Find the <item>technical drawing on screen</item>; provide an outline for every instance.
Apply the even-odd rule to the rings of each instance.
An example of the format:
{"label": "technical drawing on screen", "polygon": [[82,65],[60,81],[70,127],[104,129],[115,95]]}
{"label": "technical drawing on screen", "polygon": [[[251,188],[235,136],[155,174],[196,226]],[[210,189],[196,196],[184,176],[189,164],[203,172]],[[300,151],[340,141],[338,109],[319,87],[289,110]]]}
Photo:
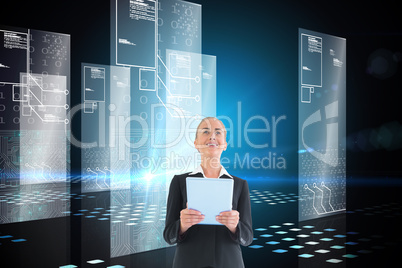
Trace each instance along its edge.
{"label": "technical drawing on screen", "polygon": [[299,97],[298,108],[299,114],[299,149],[298,153],[299,169],[299,221],[311,219],[345,212],[346,208],[346,39],[306,30],[299,28]]}
{"label": "technical drawing on screen", "polygon": [[70,146],[68,142],[70,135],[70,121],[68,117],[70,102],[70,36],[66,34],[4,26],[0,28],[0,122],[1,126],[0,137],[1,142],[0,151],[0,178],[1,192],[12,190],[13,194],[20,196],[20,202],[2,202],[0,206],[0,224],[4,223],[33,220],[67,216],[62,213],[68,210],[69,204],[66,200],[51,203],[42,198],[38,200],[29,200],[31,196],[38,197],[37,193],[57,192],[64,196],[68,194],[69,190],[68,180],[70,171]]}

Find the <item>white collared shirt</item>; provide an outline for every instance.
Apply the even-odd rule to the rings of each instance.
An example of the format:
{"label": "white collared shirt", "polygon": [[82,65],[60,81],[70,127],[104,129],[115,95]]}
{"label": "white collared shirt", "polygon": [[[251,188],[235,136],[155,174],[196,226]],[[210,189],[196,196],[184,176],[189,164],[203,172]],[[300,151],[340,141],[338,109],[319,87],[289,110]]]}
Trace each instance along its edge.
{"label": "white collared shirt", "polygon": [[[198,173],[202,173],[203,177],[206,177],[202,168],[200,164],[194,171],[189,174],[189,175],[193,175]],[[233,179],[233,178],[221,164],[221,168],[218,178],[222,176],[222,175],[226,175],[231,178]]]}

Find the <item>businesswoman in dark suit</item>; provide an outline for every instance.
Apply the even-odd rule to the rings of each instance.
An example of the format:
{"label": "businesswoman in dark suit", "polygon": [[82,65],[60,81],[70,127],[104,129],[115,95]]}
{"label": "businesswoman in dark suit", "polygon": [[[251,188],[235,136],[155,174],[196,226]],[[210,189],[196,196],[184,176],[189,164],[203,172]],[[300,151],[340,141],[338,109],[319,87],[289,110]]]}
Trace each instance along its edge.
{"label": "businesswoman in dark suit", "polygon": [[[171,182],[167,204],[166,226],[164,230],[164,238],[168,244],[177,244],[173,265],[174,268],[202,268],[206,267],[221,268],[240,268],[244,267],[240,245],[247,246],[252,243],[253,237],[249,190],[247,181],[231,175],[226,170],[220,163],[221,154],[227,148],[225,127],[221,121],[213,117],[207,117],[202,120],[197,129],[194,145],[201,155],[201,164],[195,171],[175,176]],[[216,220],[223,225],[198,225],[204,218],[201,212],[187,208],[186,177],[229,178],[234,180],[232,211],[222,212],[216,216]]]}

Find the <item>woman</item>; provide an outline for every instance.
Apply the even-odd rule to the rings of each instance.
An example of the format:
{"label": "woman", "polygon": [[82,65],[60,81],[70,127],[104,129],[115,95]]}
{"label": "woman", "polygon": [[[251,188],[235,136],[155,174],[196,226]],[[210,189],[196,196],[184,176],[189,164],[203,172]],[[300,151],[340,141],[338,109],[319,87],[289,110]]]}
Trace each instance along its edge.
{"label": "woman", "polygon": [[[249,191],[247,181],[230,175],[220,163],[221,154],[227,148],[225,127],[221,121],[213,117],[207,117],[202,120],[197,129],[194,145],[201,155],[201,164],[196,170],[192,172],[174,176],[171,183],[168,197],[166,221],[164,232],[164,238],[168,244],[177,244],[173,265],[174,268],[199,268],[203,267],[224,268],[240,268],[244,266],[240,245],[245,246],[251,244],[253,237]],[[215,218],[222,225],[198,225],[204,218],[201,212],[187,208],[186,177],[229,178],[234,180],[232,211],[222,212]]]}

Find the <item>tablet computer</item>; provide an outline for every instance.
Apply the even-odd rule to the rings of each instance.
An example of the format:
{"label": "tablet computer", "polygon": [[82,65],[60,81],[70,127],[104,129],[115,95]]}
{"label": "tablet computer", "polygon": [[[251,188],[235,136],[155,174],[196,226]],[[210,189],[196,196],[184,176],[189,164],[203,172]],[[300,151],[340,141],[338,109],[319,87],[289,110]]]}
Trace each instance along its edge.
{"label": "tablet computer", "polygon": [[233,179],[213,178],[186,177],[186,184],[188,208],[200,211],[206,218],[198,224],[221,225],[215,218],[220,212],[232,210],[233,186]]}

